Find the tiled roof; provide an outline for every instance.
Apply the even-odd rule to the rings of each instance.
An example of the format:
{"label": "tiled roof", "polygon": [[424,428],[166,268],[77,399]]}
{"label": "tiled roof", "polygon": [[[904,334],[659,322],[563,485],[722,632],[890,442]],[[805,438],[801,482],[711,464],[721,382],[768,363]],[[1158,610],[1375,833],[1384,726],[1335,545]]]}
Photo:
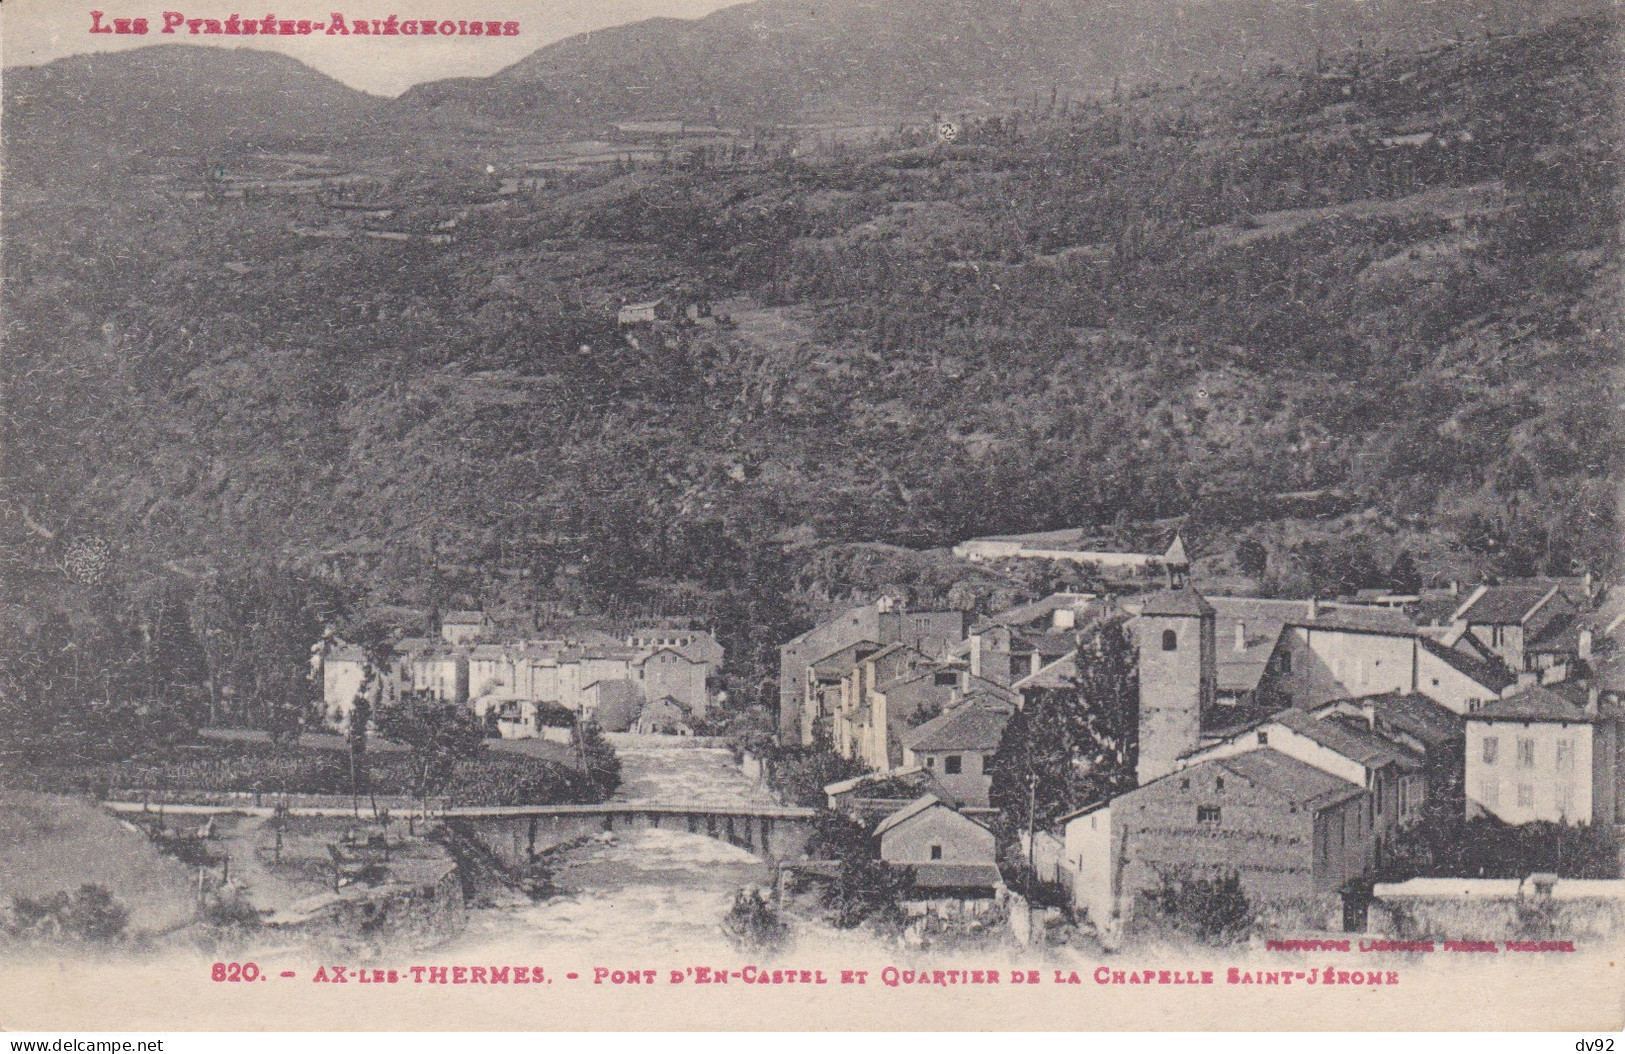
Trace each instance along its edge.
{"label": "tiled roof", "polygon": [[1477,624],[1518,624],[1525,620],[1542,601],[1560,590],[1556,584],[1510,585],[1486,587],[1483,593],[1463,607],[1456,617]]}
{"label": "tiled roof", "polygon": [[1016,627],[1025,626],[1042,619],[1049,619],[1057,609],[1085,607],[1097,598],[1092,593],[1080,593],[1060,592],[1032,602],[1016,606],[990,615],[978,627],[995,624]]}
{"label": "tiled roof", "polygon": [[903,737],[904,745],[916,752],[968,750],[992,751],[996,749],[1011,713],[1008,706],[981,699],[966,702],[908,731]]}
{"label": "tiled roof", "polygon": [[1339,723],[1317,718],[1302,710],[1290,708],[1272,716],[1271,722],[1285,727],[1340,755],[1368,768],[1377,768],[1389,764],[1412,769],[1420,767],[1420,759],[1383,737],[1368,730],[1355,730]]}
{"label": "tiled roof", "polygon": [[1144,598],[1140,613],[1143,616],[1180,616],[1197,617],[1214,613],[1214,607],[1196,591],[1188,589],[1165,589]]}
{"label": "tiled roof", "polygon": [[1425,636],[1419,636],[1418,641],[1423,650],[1436,657],[1456,671],[1492,691],[1499,693],[1516,679],[1501,664],[1488,662],[1437,642]]}
{"label": "tiled roof", "polygon": [[1507,697],[1488,704],[1468,715],[1468,720],[1503,720],[1584,723],[1592,721],[1593,717],[1587,714],[1584,707],[1560,692],[1548,687],[1535,685],[1522,689]]}
{"label": "tiled roof", "polygon": [[1018,680],[1011,687],[1017,691],[1028,689],[1061,688],[1069,688],[1078,671],[1076,660],[1077,653],[1075,650],[1025,677]]}
{"label": "tiled roof", "polygon": [[438,647],[440,642],[423,637],[407,637],[397,641],[394,646],[394,650],[398,653],[406,654],[426,651]]}
{"label": "tiled roof", "polygon": [[1401,611],[1377,607],[1320,605],[1313,618],[1306,610],[1302,617],[1291,620],[1293,625],[1316,629],[1412,636],[1416,635],[1416,627],[1410,618]]}
{"label": "tiled roof", "polygon": [[933,794],[926,794],[888,816],[875,828],[874,836],[878,837],[931,808],[941,805],[948,807]]}
{"label": "tiled roof", "polygon": [[838,676],[853,668],[857,651],[867,648],[877,651],[882,647],[878,642],[865,639],[834,650],[811,663],[811,668],[817,673],[827,675]]}
{"label": "tiled roof", "polygon": [[1463,722],[1460,716],[1423,695],[1396,693],[1362,699],[1356,702],[1372,704],[1379,724],[1387,724],[1413,736],[1431,750],[1462,738]]}
{"label": "tiled roof", "polygon": [[481,625],[485,621],[483,612],[476,610],[458,610],[448,612],[443,615],[441,621],[443,625],[449,624],[462,625]]}
{"label": "tiled roof", "polygon": [[959,864],[934,862],[902,865],[911,868],[914,874],[913,888],[920,891],[959,889],[978,889],[993,890],[1002,884],[1002,877],[998,867],[992,864]]}
{"label": "tiled roof", "polygon": [[[1217,687],[1222,692],[1245,692],[1257,689],[1284,625],[1290,620],[1307,616],[1307,605],[1300,601],[1272,599],[1228,597],[1210,597],[1209,602],[1215,610],[1216,661]],[[1244,647],[1239,650],[1235,648],[1236,628],[1239,624],[1244,628]]]}
{"label": "tiled roof", "polygon": [[1231,757],[1205,763],[1223,768],[1254,785],[1276,793],[1290,803],[1315,809],[1335,804],[1362,793],[1362,789],[1354,784],[1331,775],[1267,747]]}
{"label": "tiled roof", "polygon": [[593,712],[593,718],[605,731],[623,732],[629,729],[641,709],[642,695],[635,684],[628,680],[603,680],[595,683],[599,689],[598,706]]}
{"label": "tiled roof", "polygon": [[1036,653],[1051,660],[1075,651],[1077,647],[1077,639],[1068,633],[1022,633],[1017,636],[1017,643],[1027,645]]}

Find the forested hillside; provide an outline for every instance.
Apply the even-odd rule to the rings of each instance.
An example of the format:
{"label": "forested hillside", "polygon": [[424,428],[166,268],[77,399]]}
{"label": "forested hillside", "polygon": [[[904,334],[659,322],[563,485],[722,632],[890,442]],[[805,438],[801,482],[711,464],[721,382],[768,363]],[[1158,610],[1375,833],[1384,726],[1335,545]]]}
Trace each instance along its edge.
{"label": "forested hillside", "polygon": [[[89,190],[73,201],[7,180],[4,555],[25,615],[74,598],[52,568],[66,539],[89,533],[110,540],[120,580],[139,592],[273,562],[328,580],[354,610],[527,599],[584,606],[636,603],[706,612],[725,623],[736,663],[760,663],[829,596],[899,581],[939,601],[952,584],[936,564],[886,546],[938,547],[975,533],[1096,525],[1130,535],[1178,515],[1198,557],[1228,553],[1242,537],[1264,544],[1273,586],[1287,592],[1346,587],[1409,550],[1425,572],[1606,570],[1614,566],[1620,447],[1614,393],[1619,282],[1618,53],[1610,22],[1598,17],[1425,53],[1351,51],[1269,73],[1154,87],[978,119],[949,147],[909,132],[723,168],[706,156],[561,184],[498,209],[472,209],[475,165],[408,164],[381,194],[466,215],[449,244],[308,237],[285,204]],[[617,304],[660,294],[706,296],[730,322],[631,334],[616,330]]]}
{"label": "forested hillside", "polygon": [[1604,10],[1595,0],[1323,0],[1309,5],[1265,0],[1127,0],[1111,3],[1031,0],[755,0],[695,20],[655,19],[580,35],[549,45],[490,78],[434,82],[413,88],[401,100],[403,110],[582,127],[612,120],[664,117],[731,125],[767,121],[884,119],[918,110],[995,112],[1033,94],[1077,96],[1159,80],[1173,83],[1309,62],[1317,55],[1361,48],[1375,54],[1531,30],[1560,17]]}

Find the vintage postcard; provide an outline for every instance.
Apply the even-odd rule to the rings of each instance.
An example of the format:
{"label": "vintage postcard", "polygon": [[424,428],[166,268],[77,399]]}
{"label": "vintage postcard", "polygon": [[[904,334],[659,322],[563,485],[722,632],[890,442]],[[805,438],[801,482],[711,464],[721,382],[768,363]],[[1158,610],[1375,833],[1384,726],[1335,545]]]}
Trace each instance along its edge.
{"label": "vintage postcard", "polygon": [[1625,565],[1620,556],[1621,62],[1617,5],[1592,0],[414,0],[86,0],[7,0],[3,17],[3,354],[0,375],[0,1025],[11,1030],[1055,1029],[1618,1030],[1625,1025]]}

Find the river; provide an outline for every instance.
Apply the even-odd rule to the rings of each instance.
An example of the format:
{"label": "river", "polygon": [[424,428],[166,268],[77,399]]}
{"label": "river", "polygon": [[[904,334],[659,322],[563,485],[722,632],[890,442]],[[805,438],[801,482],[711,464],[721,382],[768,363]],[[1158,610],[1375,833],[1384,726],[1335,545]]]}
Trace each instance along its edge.
{"label": "river", "polygon": [[[473,910],[466,932],[445,949],[453,961],[522,961],[544,948],[548,953],[591,952],[591,961],[602,962],[655,951],[663,957],[732,955],[719,926],[739,888],[770,886],[772,870],[749,852],[708,836],[677,831],[649,829],[614,833],[563,853],[552,877],[558,893],[533,905]],[[684,745],[673,737],[614,737],[623,767],[622,783],[614,802],[713,805],[777,804],[775,797],[742,773],[726,749]],[[861,940],[810,924],[800,927],[800,943],[844,943]]]}

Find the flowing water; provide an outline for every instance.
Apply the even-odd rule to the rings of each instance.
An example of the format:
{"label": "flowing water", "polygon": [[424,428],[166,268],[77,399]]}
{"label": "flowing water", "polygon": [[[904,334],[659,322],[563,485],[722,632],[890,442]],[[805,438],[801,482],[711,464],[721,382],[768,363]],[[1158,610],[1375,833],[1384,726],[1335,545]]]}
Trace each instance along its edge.
{"label": "flowing water", "polygon": [[[771,868],[747,851],[708,836],[668,830],[619,831],[562,853],[556,860],[553,882],[559,892],[540,903],[519,907],[483,909],[473,912],[466,932],[446,949],[460,961],[480,959],[521,961],[520,953],[590,951],[594,962],[654,950],[663,955],[724,955],[729,948],[719,926],[738,889],[751,886],[766,888],[773,881]],[[772,794],[743,775],[726,749],[682,745],[661,737],[628,737],[616,743],[623,765],[622,783],[614,802],[713,805],[777,804]]]}

